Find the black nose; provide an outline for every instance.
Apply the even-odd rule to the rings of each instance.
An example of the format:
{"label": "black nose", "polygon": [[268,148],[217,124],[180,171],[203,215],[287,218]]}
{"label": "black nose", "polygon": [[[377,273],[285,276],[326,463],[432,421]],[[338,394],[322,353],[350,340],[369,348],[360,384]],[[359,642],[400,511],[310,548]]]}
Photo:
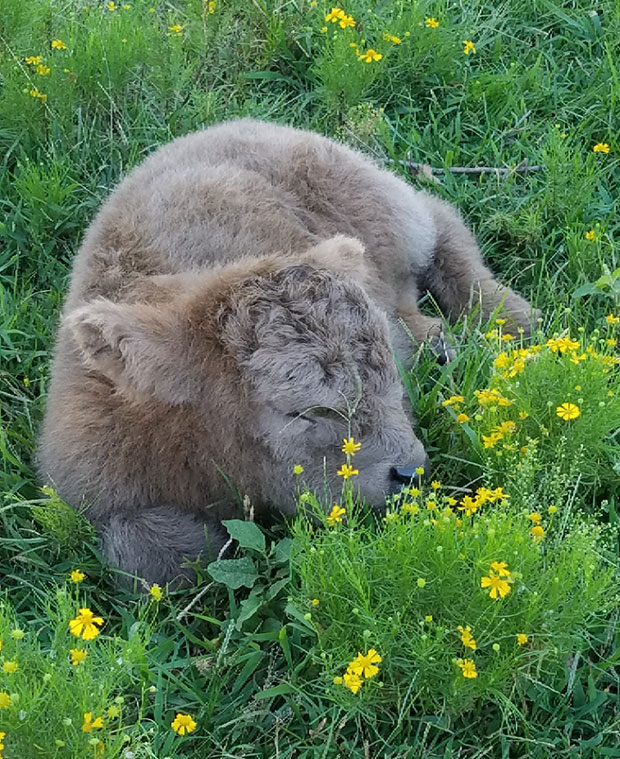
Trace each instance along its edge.
{"label": "black nose", "polygon": [[424,471],[424,475],[418,475],[416,470],[420,465],[416,465],[412,464],[407,466],[394,466],[390,471],[391,480],[404,484],[408,484],[415,478],[425,479],[429,476],[431,468],[428,456],[426,456],[422,467]]}

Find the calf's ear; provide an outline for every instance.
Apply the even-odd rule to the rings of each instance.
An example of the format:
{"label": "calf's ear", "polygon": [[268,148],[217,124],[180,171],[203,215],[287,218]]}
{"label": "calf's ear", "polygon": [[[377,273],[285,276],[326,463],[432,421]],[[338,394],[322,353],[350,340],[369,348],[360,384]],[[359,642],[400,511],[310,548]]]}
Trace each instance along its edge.
{"label": "calf's ear", "polygon": [[151,305],[115,303],[106,299],[99,299],[70,312],[65,318],[63,327],[69,330],[76,344],[80,360],[90,370],[104,374],[120,391],[154,396],[174,406],[190,401],[195,396],[196,388],[192,379],[188,360],[190,335],[187,323],[180,314],[163,305]]}

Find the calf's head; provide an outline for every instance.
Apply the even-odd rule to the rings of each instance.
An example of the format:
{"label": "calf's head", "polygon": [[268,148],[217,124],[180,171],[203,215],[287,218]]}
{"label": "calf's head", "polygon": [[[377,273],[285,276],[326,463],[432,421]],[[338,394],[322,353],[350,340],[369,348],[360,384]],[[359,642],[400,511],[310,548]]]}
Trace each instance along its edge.
{"label": "calf's head", "polygon": [[[399,489],[405,472],[426,464],[426,455],[403,408],[403,390],[392,353],[386,316],[368,297],[361,244],[346,238],[333,238],[301,256],[246,260],[191,277],[159,279],[162,290],[169,293],[156,304],[92,302],[68,315],[67,322],[86,367],[104,374],[131,403],[182,407],[184,424],[205,431],[201,450],[181,451],[191,471],[200,471],[199,461],[224,473],[253,499],[273,503],[288,512],[294,511],[296,487],[301,483],[331,501],[339,496],[342,481],[337,472],[345,460],[342,440],[352,437],[363,445],[352,461],[359,473],[352,482],[369,503],[381,507],[387,495]],[[304,467],[298,480],[292,472],[295,464]],[[205,502],[210,497],[206,481]]]}

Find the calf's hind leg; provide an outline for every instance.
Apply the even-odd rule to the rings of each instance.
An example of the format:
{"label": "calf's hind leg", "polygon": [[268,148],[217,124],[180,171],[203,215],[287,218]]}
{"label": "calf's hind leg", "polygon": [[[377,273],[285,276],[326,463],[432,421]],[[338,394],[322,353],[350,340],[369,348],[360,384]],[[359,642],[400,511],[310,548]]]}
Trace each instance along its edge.
{"label": "calf's hind leg", "polygon": [[[171,582],[187,583],[195,580],[193,571],[182,566],[186,559],[194,560],[200,557],[215,558],[227,539],[227,534],[221,525],[214,520],[210,521],[197,514],[172,507],[155,507],[125,514],[114,514],[101,521],[95,523],[99,530],[103,552],[111,565],[132,576],[136,575],[151,584],[156,583],[162,585]],[[131,579],[127,578],[121,582],[129,584]]]}
{"label": "calf's hind leg", "polygon": [[452,319],[456,319],[471,306],[480,305],[482,318],[486,320],[497,310],[514,329],[522,328],[529,336],[533,322],[539,314],[526,300],[497,281],[491,272],[484,264],[477,244],[472,234],[452,207],[438,199],[428,196],[427,201],[437,229],[437,240],[432,260],[424,275],[422,285],[429,290],[443,311]]}

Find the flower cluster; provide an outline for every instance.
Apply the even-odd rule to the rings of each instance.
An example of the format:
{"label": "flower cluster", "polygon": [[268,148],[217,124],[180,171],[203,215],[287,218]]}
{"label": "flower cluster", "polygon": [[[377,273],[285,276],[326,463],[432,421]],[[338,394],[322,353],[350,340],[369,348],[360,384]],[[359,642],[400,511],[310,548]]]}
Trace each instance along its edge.
{"label": "flower cluster", "polygon": [[489,593],[490,598],[495,599],[505,598],[511,590],[511,584],[515,581],[505,562],[494,561],[490,563],[490,567],[488,575],[481,578],[481,589],[490,588]]}
{"label": "flower cluster", "polygon": [[382,662],[382,658],[375,649],[369,649],[365,655],[358,651],[357,657],[348,664],[346,671],[342,677],[338,676],[333,679],[334,684],[338,685],[342,684],[354,694],[358,692],[366,679],[367,681],[379,673],[379,669],[376,665]]}

